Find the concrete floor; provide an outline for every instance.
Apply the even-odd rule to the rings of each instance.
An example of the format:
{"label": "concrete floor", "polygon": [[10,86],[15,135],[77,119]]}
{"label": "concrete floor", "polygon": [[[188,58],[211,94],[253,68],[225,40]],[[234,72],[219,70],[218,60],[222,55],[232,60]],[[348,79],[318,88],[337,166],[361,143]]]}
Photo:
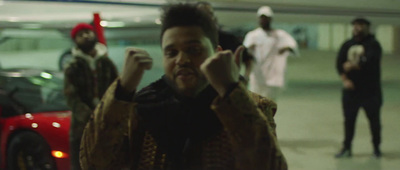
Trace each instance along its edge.
{"label": "concrete floor", "polygon": [[341,147],[343,136],[343,119],[340,100],[341,94],[341,83],[336,73],[334,65],[336,53],[332,52],[304,51],[303,49],[301,58],[289,58],[287,77],[287,86],[278,100],[278,111],[276,116],[278,139],[283,152],[287,159],[291,170],[400,170],[400,81],[400,56],[386,55],[382,58],[382,82],[384,94],[384,104],[382,108],[382,143],[381,148],[384,156],[379,160],[372,158],[372,147],[369,126],[364,111],[359,112],[356,128],[356,132],[353,144],[353,157],[348,159],[338,159],[334,158],[334,154],[338,152]]}

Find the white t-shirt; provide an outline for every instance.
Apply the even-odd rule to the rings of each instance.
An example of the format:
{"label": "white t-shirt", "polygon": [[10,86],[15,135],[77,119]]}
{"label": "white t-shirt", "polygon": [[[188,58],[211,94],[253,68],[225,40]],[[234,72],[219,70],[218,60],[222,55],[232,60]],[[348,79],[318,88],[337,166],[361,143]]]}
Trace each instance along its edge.
{"label": "white t-shirt", "polygon": [[294,50],[296,55],[297,48],[297,44],[295,40],[288,33],[283,30],[276,29],[271,31],[267,32],[261,28],[256,29],[246,34],[243,44],[248,48],[253,55],[256,63],[250,75],[250,88],[255,85],[262,86],[266,86],[283,87],[285,82],[284,79],[286,68],[287,57],[291,54],[287,51],[282,54],[279,54],[279,50],[285,47],[289,47]]}

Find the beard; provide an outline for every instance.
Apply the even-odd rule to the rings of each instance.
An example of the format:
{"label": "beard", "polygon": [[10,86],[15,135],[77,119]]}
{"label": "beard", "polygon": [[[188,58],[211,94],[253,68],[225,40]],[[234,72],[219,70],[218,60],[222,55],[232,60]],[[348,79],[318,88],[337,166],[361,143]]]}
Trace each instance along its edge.
{"label": "beard", "polygon": [[89,40],[84,43],[80,44],[77,44],[77,46],[81,51],[85,53],[89,53],[92,49],[93,50],[97,42],[97,39],[91,39],[93,40]]}
{"label": "beard", "polygon": [[178,79],[176,74],[167,74],[164,78],[169,86],[173,88],[175,92],[176,92],[180,95],[188,97],[195,97],[209,85],[208,81],[205,77],[205,76],[201,74],[193,68],[185,68],[193,70],[194,75],[192,76],[194,77],[188,80],[180,80]]}
{"label": "beard", "polygon": [[270,23],[263,23],[265,24],[261,24],[261,27],[265,30],[269,30],[270,28]]}

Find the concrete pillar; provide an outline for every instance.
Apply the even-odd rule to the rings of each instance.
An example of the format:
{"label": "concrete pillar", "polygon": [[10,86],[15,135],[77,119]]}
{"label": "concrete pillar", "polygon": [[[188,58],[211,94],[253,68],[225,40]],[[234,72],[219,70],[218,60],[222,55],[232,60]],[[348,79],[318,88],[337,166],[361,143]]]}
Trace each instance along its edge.
{"label": "concrete pillar", "polygon": [[398,55],[396,56],[400,56],[400,26],[396,26],[395,28],[394,26],[394,33],[393,38],[394,36],[393,46],[394,48],[393,53],[396,54]]}
{"label": "concrete pillar", "polygon": [[318,25],[318,31],[317,48],[319,50],[331,50],[331,29],[330,24],[326,23],[322,23]]}
{"label": "concrete pillar", "polygon": [[394,40],[395,42],[394,33],[394,27],[390,25],[379,25],[376,30],[376,37],[377,39],[380,43],[382,47],[383,51],[383,53],[388,54],[392,54],[394,51]]}
{"label": "concrete pillar", "polygon": [[331,25],[332,29],[331,28],[332,34],[332,44],[331,49],[335,51],[339,51],[340,48],[345,41],[347,39],[348,39],[346,32],[347,32],[347,28],[345,24],[337,23]]}

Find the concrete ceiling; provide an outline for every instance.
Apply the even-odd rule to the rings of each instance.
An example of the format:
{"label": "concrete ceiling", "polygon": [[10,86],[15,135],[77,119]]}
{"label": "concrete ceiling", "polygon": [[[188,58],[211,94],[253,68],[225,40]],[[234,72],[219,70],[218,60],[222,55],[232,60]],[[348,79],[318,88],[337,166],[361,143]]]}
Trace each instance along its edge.
{"label": "concrete ceiling", "polygon": [[[135,30],[150,30],[150,32],[159,27],[159,17],[160,7],[166,3],[187,1],[194,2],[196,0],[32,0],[28,1],[18,0],[0,0],[0,33],[8,29],[18,30],[19,29],[26,29],[57,30],[66,33],[78,22],[91,22],[94,12],[99,12],[103,20],[110,21],[117,24],[123,23],[125,29],[135,28]],[[337,0],[333,1],[329,0],[287,0],[283,1],[279,0],[215,0],[211,1],[220,24],[228,28],[252,27],[256,26],[257,19],[255,14],[259,6],[268,5],[272,7],[275,13],[274,22],[303,24],[304,23],[347,23],[356,16],[362,16],[367,17],[371,20],[373,24],[387,24],[400,26],[400,1],[388,0]],[[141,34],[146,35],[139,31],[137,31]]]}
{"label": "concrete ceiling", "polygon": [[154,5],[141,6],[129,4],[121,5],[116,5],[104,3],[86,3],[82,2],[78,3],[66,2],[31,1],[30,1],[3,1],[2,5],[0,5],[0,26],[3,27],[9,28],[34,26],[34,24],[38,24],[43,28],[70,28],[78,22],[90,22],[93,17],[93,13],[99,12],[102,18],[102,19],[112,21],[121,21],[125,23],[127,27],[131,26],[147,24],[154,24],[155,20],[158,16],[158,8]]}
{"label": "concrete ceiling", "polygon": [[[127,27],[154,26],[159,14],[159,7],[167,2],[189,1],[187,0],[81,0],[62,0],[65,2],[60,2],[60,0],[44,0],[32,1],[0,0],[0,28],[36,27],[51,28],[69,28],[78,22],[87,22],[91,21],[93,12],[99,12],[103,20],[116,21],[122,21]],[[374,0],[337,0],[333,1],[329,0],[288,0],[284,1],[276,0],[213,0],[212,3],[216,9],[216,14],[222,24],[230,27],[234,27],[255,22],[255,11],[259,6],[267,4],[271,6],[276,14],[275,21],[284,22],[305,23],[328,22],[346,22],[355,16],[365,16],[371,18],[375,23],[392,24],[400,24],[400,1],[386,0],[382,0],[378,1]],[[361,4],[356,7],[356,3]]]}

